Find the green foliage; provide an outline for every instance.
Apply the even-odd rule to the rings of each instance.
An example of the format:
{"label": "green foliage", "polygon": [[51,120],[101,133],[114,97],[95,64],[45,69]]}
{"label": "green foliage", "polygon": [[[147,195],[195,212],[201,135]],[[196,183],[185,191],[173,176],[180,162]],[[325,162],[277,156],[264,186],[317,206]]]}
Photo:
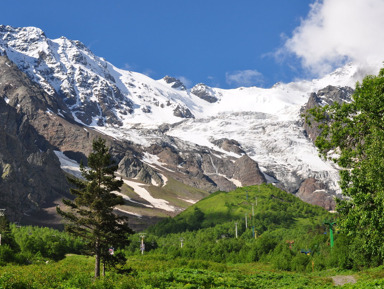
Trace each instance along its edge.
{"label": "green foliage", "polygon": [[12,250],[8,244],[4,244],[0,246],[0,265],[3,265],[9,262],[15,261],[14,260],[14,251]]}
{"label": "green foliage", "polygon": [[271,260],[274,267],[280,270],[283,270],[290,271],[292,267],[292,260],[295,255],[293,251],[286,245],[284,244],[280,244],[274,249],[273,254]]}
{"label": "green foliage", "polygon": [[12,225],[12,234],[16,242],[20,249],[20,255],[31,262],[40,259],[45,261],[48,260],[59,260],[64,258],[66,254],[71,253],[80,254],[84,248],[84,244],[81,239],[70,235],[68,233],[59,231],[51,228],[30,226],[18,226]]}
{"label": "green foliage", "polygon": [[[337,209],[340,214],[338,226],[345,230],[348,237],[357,240],[352,243],[360,243],[356,247],[354,260],[361,266],[365,264],[382,264],[384,257],[384,237],[382,233],[384,228],[384,181],[384,70],[383,68],[378,75],[365,77],[362,83],[357,83],[352,102],[313,109],[309,117],[320,123],[321,133],[316,140],[316,144],[323,156],[332,158],[342,169],[340,173],[341,179],[340,184],[343,194],[349,198],[342,200],[338,200]],[[330,154],[337,151],[337,154]]]}
{"label": "green foliage", "polygon": [[91,274],[87,273],[93,267],[93,259],[82,256],[70,256],[59,262],[44,264],[37,264],[26,266],[10,266],[0,267],[0,288],[121,288],[245,288],[323,288],[332,284],[328,278],[272,271],[268,268],[263,268],[254,264],[249,264],[242,266],[227,266],[210,261],[199,262],[177,258],[169,260],[165,257],[159,255],[157,256],[131,258],[125,266],[131,270],[125,274],[119,274],[115,272],[110,272],[103,278],[95,280]]}
{"label": "green foliage", "polygon": [[159,222],[157,226],[154,226],[148,230],[157,235],[165,235],[171,233],[175,233],[187,231],[192,231],[200,229],[204,220],[205,215],[198,207],[194,207],[193,212],[187,215],[185,219],[181,220],[178,220],[174,218],[168,218],[163,220]]}
{"label": "green foliage", "polygon": [[[174,218],[168,218],[148,229],[148,232],[161,236],[171,233],[178,233],[212,227],[215,227],[220,224],[227,224],[233,220],[240,220],[242,227],[245,227],[245,215],[247,215],[248,221],[248,225],[252,227],[252,220],[258,233],[261,234],[265,231],[280,228],[289,228],[301,222],[299,219],[308,219],[316,217],[327,216],[327,212],[322,208],[305,203],[296,197],[281,190],[269,184],[270,185],[264,185],[239,188],[231,192],[216,192],[198,202]],[[252,218],[252,204],[254,204],[254,217]]]}
{"label": "green foliage", "polygon": [[19,248],[16,242],[15,242],[13,234],[11,232],[11,228],[10,223],[7,218],[5,214],[4,216],[0,216],[0,228],[1,240],[1,244],[6,244],[13,250],[17,252],[18,250],[19,252]]}
{"label": "green foliage", "polygon": [[[312,271],[312,261],[314,261],[313,270],[320,270],[336,266],[338,265],[329,261],[331,253],[328,234],[324,234],[326,228],[323,224],[324,219],[331,219],[332,215],[320,207],[307,204],[296,197],[283,191],[271,185],[263,185],[239,188],[232,192],[217,192],[197,203],[173,219],[169,218],[149,229],[146,238],[146,244],[156,241],[156,248],[147,250],[145,254],[152,256],[159,254],[165,254],[169,256],[201,260],[211,260],[215,262],[236,264],[241,263],[256,262],[271,263],[276,269],[291,271]],[[127,249],[130,253],[139,255],[139,237],[136,235]],[[311,254],[308,256],[300,252],[304,250],[311,250]],[[235,221],[237,223],[238,239],[235,235]],[[288,240],[295,240],[290,250]],[[245,223],[245,216],[247,216],[247,229]],[[183,241],[183,247],[181,248],[181,237]],[[253,233],[254,229],[256,233],[256,239]],[[254,213],[252,218],[252,204]],[[337,233],[336,240],[340,237]]]}

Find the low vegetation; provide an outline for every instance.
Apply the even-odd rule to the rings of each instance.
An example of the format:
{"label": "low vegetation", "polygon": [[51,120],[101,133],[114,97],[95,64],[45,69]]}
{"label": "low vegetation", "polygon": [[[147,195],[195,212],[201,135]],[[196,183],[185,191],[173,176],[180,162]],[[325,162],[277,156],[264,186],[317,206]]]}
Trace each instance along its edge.
{"label": "low vegetation", "polygon": [[[95,280],[93,272],[94,258],[84,256],[86,248],[82,240],[66,233],[47,228],[9,225],[9,230],[3,230],[3,243],[0,247],[0,288],[274,288],[323,288],[332,287],[332,276],[341,275],[352,275],[359,281],[352,288],[373,288],[384,283],[380,280],[383,274],[382,267],[359,272],[365,267],[363,263],[354,261],[359,252],[358,244],[354,245],[344,234],[335,232],[335,246],[331,249],[328,229],[323,223],[325,219],[330,219],[336,217],[319,207],[307,204],[271,185],[264,185],[241,188],[229,193],[218,192],[196,204],[175,218],[166,220],[148,229],[146,234],[140,233],[131,235],[125,248],[115,252],[126,256],[127,262],[107,270],[105,277]],[[143,255],[139,248],[143,235],[145,246]],[[220,221],[215,225],[214,219],[218,216]],[[238,235],[236,239],[235,223],[237,223]],[[252,204],[255,213],[252,219]],[[245,225],[245,216],[247,216],[247,229]],[[175,233],[166,233],[167,229]]]}

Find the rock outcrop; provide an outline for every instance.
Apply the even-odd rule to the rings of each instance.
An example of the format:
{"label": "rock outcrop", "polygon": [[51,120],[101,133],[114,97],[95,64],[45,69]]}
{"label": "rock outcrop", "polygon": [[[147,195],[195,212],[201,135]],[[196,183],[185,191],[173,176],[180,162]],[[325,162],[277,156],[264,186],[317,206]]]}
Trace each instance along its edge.
{"label": "rock outcrop", "polygon": [[173,77],[167,76],[166,76],[163,78],[166,83],[170,84],[172,88],[178,89],[181,90],[186,90],[186,88],[183,82],[180,81],[180,80]]}
{"label": "rock outcrop", "polygon": [[210,103],[214,103],[218,101],[218,99],[214,94],[210,88],[206,85],[202,83],[196,85],[191,89],[191,93]]}
{"label": "rock outcrop", "polygon": [[334,210],[336,204],[335,200],[335,196],[329,195],[325,185],[317,180],[313,178],[307,178],[301,185],[296,195],[298,197],[302,200],[306,202],[311,204],[320,206],[328,210]]}
{"label": "rock outcrop", "polygon": [[223,139],[213,140],[211,141],[213,144],[224,150],[228,152],[232,152],[236,154],[241,155],[245,154],[245,152],[241,147],[240,143],[237,141],[232,139],[222,138]]}
{"label": "rock outcrop", "polygon": [[[302,109],[303,114],[307,114],[308,110],[318,106],[332,105],[334,103],[338,103],[347,102],[351,101],[351,97],[354,91],[351,87],[342,87],[328,86],[320,90],[316,93],[311,93],[307,103]],[[320,133],[320,131],[318,127],[318,123],[312,120],[310,125],[305,122],[303,126],[307,134],[312,141],[314,141]]]}

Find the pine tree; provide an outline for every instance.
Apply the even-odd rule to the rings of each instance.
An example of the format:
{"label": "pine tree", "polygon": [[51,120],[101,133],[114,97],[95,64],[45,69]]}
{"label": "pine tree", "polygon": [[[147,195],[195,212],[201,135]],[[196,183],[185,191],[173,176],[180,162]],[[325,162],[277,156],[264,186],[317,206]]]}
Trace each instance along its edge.
{"label": "pine tree", "polygon": [[127,218],[123,216],[117,216],[112,212],[115,206],[124,204],[123,198],[113,193],[115,191],[120,191],[123,181],[117,180],[114,174],[118,167],[112,162],[111,157],[105,144],[105,140],[99,138],[94,140],[93,145],[93,150],[88,157],[88,169],[81,163],[80,168],[83,179],[67,178],[74,186],[70,191],[76,198],[72,201],[68,199],[63,199],[63,203],[67,206],[67,210],[57,207],[58,214],[68,221],[65,227],[67,231],[82,238],[87,242],[88,254],[95,256],[95,276],[97,279],[100,275],[100,266],[101,260],[104,264],[113,264],[115,260],[108,252],[110,247],[116,247],[127,245],[128,236],[132,231],[127,224]]}
{"label": "pine tree", "polygon": [[4,213],[0,217],[0,234],[1,236],[0,245],[4,245],[6,244],[12,248],[12,250],[18,251],[20,250],[18,244],[17,244],[11,231],[10,223],[8,219]]}

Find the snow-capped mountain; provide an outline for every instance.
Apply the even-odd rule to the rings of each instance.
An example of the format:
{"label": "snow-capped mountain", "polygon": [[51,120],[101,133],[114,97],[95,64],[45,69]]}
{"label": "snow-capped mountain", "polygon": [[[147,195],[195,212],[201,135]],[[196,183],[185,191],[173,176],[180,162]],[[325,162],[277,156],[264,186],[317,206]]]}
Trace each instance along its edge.
{"label": "snow-capped mountain", "polygon": [[142,74],[118,69],[103,59],[94,55],[88,48],[79,41],[68,40],[64,37],[57,39],[51,40],[46,37],[42,30],[33,27],[19,28],[13,28],[9,26],[0,26],[0,51],[5,52],[12,61],[33,80],[41,85],[48,94],[52,95],[56,93],[62,97],[72,112],[75,120],[89,126],[120,125],[126,122],[153,123],[174,122],[180,120],[180,117],[194,117],[188,108],[191,108],[197,115],[201,110],[200,106],[203,102],[197,97],[177,89],[172,88],[164,81],[156,81]]}
{"label": "snow-capped mountain", "polygon": [[[265,179],[293,193],[297,192],[305,179],[313,178],[323,183],[330,194],[338,192],[338,171],[332,164],[320,159],[312,141],[306,136],[300,111],[308,101],[310,95],[329,85],[353,87],[355,82],[364,76],[357,67],[350,64],[321,79],[310,81],[299,81],[286,84],[280,83],[268,89],[255,87],[231,89],[227,90],[199,84],[189,90],[178,80],[171,77],[154,80],[142,74],[117,68],[102,58],[96,56],[79,41],[68,40],[64,37],[52,40],[47,38],[41,30],[33,27],[17,28],[1,25],[0,30],[0,54],[5,55],[33,81],[39,84],[49,96],[58,98],[65,104],[69,117],[58,111],[47,111],[57,117],[66,118],[122,141],[129,141],[141,148],[140,160],[150,169],[158,170],[157,177],[165,172],[172,172],[176,179],[181,173],[205,179],[203,186],[191,180],[188,184],[211,190],[247,185],[254,180],[245,181],[244,173],[240,173],[241,165],[250,164],[244,157],[248,157],[259,165]],[[120,163],[122,173],[131,159],[121,154]],[[164,175],[155,182],[164,184]],[[156,179],[156,173],[152,173],[152,180]]]}

